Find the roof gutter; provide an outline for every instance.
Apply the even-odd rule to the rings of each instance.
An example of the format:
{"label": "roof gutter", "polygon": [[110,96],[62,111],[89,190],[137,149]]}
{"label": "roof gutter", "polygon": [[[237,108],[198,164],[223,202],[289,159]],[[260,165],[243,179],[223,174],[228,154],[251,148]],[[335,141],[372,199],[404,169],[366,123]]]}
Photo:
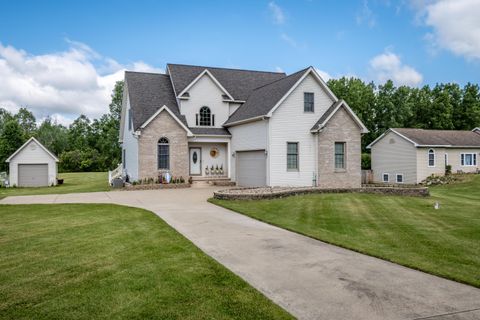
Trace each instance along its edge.
{"label": "roof gutter", "polygon": [[242,124],[252,122],[263,120],[265,120],[269,118],[268,116],[264,115],[260,116],[259,116],[246,119],[229,123],[227,123],[222,126],[227,127],[228,127]]}

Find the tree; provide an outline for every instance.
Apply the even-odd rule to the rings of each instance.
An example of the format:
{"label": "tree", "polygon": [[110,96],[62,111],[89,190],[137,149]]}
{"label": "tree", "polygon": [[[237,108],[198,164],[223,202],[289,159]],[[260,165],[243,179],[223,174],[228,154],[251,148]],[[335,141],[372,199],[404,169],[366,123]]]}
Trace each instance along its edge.
{"label": "tree", "polygon": [[36,120],[32,112],[31,112],[27,109],[25,107],[21,107],[18,112],[14,117],[18,122],[22,129],[24,138],[27,139],[33,136],[37,128],[36,125]]}
{"label": "tree", "polygon": [[68,140],[70,149],[85,149],[95,144],[95,138],[92,134],[92,130],[90,125],[91,121],[88,117],[84,115],[80,115],[69,127],[68,134]]}
{"label": "tree", "polygon": [[8,157],[16,151],[26,140],[23,135],[23,131],[16,119],[10,119],[5,123],[2,131],[0,135],[0,170],[7,170],[8,164],[4,162]]}
{"label": "tree", "polygon": [[37,130],[35,136],[44,146],[58,156],[63,152],[68,149],[68,129],[60,124],[52,123],[51,117],[47,117],[41,124]]}
{"label": "tree", "polygon": [[113,118],[118,122],[116,123],[120,123],[123,95],[124,85],[124,81],[117,81],[111,95],[112,100],[109,106],[110,113]]}
{"label": "tree", "polygon": [[476,127],[480,127],[480,99],[479,86],[475,84],[468,83],[464,88],[462,97],[458,108],[454,114],[454,120],[455,128],[461,130],[470,130]]}

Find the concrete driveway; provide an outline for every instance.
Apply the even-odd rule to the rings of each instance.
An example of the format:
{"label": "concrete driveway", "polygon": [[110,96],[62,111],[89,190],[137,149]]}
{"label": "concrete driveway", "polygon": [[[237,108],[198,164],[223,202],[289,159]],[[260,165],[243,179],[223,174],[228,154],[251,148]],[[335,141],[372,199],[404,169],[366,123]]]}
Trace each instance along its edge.
{"label": "concrete driveway", "polygon": [[201,249],[245,280],[275,302],[300,319],[434,319],[441,320],[464,319],[480,319],[480,289],[447,280],[305,237],[258,221],[208,203],[206,199],[212,196],[214,188],[191,189],[114,192],[11,197],[3,199],[0,204],[55,203],[113,203],[143,208],[152,211],[185,236]]}

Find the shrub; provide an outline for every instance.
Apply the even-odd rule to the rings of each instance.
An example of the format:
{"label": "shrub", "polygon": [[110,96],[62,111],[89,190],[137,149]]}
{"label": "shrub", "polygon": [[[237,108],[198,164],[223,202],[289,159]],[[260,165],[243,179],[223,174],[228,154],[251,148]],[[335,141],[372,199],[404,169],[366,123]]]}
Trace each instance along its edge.
{"label": "shrub", "polygon": [[361,169],[366,170],[372,169],[371,168],[371,154],[367,153],[362,153],[361,158]]}
{"label": "shrub", "polygon": [[445,173],[446,175],[450,175],[452,171],[452,166],[450,165],[446,165],[445,168]]}

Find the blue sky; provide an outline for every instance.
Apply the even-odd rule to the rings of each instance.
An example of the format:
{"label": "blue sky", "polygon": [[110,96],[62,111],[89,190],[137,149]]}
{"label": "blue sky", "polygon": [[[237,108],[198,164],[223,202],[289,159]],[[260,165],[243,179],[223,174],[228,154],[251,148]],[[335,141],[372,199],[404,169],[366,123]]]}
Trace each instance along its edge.
{"label": "blue sky", "polygon": [[[327,77],[354,76],[379,83],[391,77],[397,85],[406,84],[416,86],[441,82],[480,83],[480,0],[429,0],[393,1],[383,0],[335,1],[331,0],[261,1],[19,1],[1,2],[0,37],[0,76],[8,81],[6,92],[0,92],[0,104],[14,110],[21,105],[31,106],[38,117],[55,114],[66,123],[80,113],[95,117],[106,111],[108,92],[116,79],[120,77],[124,69],[162,71],[167,62],[265,70],[281,70],[290,73],[309,65],[315,66]],[[31,87],[22,91],[19,87]]]}

